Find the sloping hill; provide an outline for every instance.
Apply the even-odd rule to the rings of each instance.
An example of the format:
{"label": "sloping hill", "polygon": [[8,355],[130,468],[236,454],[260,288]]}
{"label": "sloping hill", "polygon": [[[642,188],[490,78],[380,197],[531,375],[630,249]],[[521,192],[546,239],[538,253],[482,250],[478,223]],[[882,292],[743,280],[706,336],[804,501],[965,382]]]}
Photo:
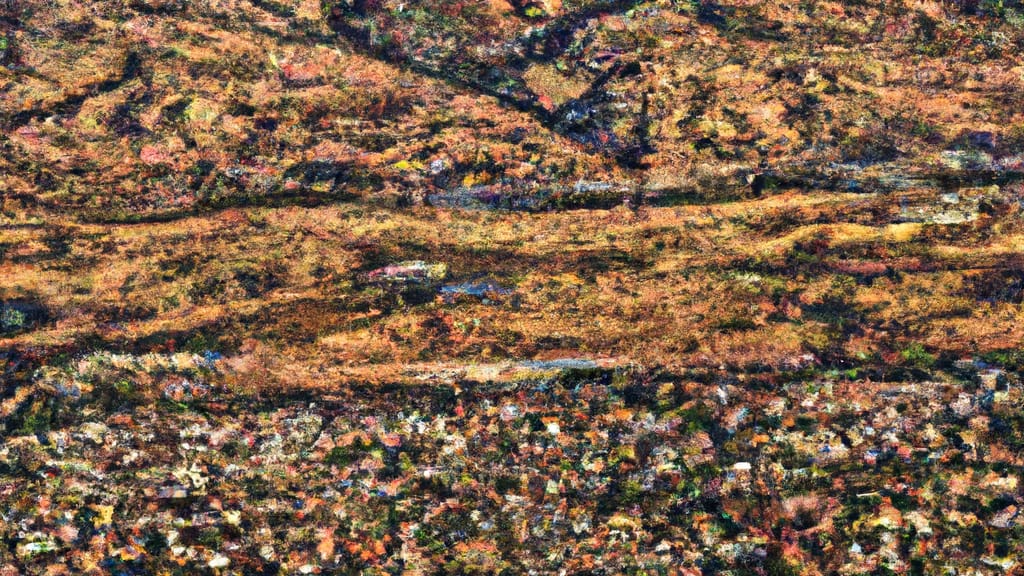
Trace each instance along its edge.
{"label": "sloping hill", "polygon": [[311,0],[0,0],[0,574],[617,573],[734,574],[1015,573],[1021,556],[1022,351],[1024,139],[1024,11],[1018,2],[728,2]]}

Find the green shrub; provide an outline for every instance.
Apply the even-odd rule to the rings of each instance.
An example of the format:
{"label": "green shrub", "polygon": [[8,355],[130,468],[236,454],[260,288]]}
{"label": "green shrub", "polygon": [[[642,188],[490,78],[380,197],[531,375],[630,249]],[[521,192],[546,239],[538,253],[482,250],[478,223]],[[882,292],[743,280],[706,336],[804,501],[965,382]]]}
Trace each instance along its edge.
{"label": "green shrub", "polygon": [[928,368],[934,365],[936,361],[936,356],[927,352],[922,345],[918,343],[914,343],[901,351],[901,356],[905,363],[909,365],[921,368]]}

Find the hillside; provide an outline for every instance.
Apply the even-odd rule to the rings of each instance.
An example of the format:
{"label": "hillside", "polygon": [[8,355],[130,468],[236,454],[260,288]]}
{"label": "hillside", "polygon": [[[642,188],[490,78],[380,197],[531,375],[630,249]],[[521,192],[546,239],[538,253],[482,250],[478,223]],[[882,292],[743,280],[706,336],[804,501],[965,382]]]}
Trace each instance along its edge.
{"label": "hillside", "polygon": [[422,0],[0,0],[0,574],[617,573],[706,574],[1016,574],[1023,551],[1022,504],[1024,233],[1024,7],[1014,1],[733,2],[585,0],[430,2]]}

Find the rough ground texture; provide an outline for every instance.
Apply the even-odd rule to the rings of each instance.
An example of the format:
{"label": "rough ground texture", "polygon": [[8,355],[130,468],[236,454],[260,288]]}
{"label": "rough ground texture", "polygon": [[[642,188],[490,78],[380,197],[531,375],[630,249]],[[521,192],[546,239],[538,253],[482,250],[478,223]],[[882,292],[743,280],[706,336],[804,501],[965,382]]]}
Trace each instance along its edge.
{"label": "rough ground texture", "polygon": [[505,0],[433,2],[422,0],[0,0],[0,574],[961,574],[1021,574],[1024,554],[1024,387],[1024,223],[1024,9],[1019,1],[742,1]]}

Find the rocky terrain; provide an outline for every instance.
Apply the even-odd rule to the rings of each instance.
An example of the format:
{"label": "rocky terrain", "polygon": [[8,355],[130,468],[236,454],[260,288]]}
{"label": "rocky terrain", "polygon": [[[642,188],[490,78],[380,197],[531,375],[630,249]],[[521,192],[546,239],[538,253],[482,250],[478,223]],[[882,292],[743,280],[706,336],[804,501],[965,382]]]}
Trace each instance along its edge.
{"label": "rocky terrain", "polygon": [[0,0],[0,574],[1021,574],[1024,543],[1022,472],[1024,441],[1024,223],[1024,6],[1015,1],[732,2],[584,0],[429,2],[422,0]]}

